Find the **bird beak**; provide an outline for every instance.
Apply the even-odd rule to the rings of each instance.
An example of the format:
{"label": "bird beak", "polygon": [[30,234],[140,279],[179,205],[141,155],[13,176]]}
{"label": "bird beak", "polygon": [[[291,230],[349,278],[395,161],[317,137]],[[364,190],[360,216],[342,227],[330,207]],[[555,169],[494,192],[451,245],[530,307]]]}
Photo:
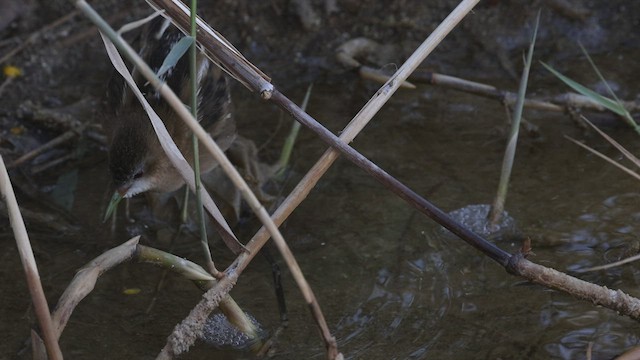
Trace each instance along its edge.
{"label": "bird beak", "polygon": [[[116,193],[120,195],[121,198],[125,198],[127,193],[131,186],[120,186],[116,191]],[[114,195],[115,197],[115,194]]]}
{"label": "bird beak", "polygon": [[[118,189],[113,195],[110,201],[105,214],[103,221],[103,223],[107,221],[115,212],[119,203],[123,198],[123,194],[121,193],[121,189]],[[126,190],[123,192],[126,193]]]}

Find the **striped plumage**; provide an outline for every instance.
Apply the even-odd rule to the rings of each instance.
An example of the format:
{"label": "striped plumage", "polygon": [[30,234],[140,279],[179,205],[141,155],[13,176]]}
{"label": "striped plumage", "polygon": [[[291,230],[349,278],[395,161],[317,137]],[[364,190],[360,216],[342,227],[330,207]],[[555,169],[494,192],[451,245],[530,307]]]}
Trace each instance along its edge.
{"label": "striped plumage", "polygon": [[[129,197],[147,191],[167,192],[176,190],[184,183],[179,173],[175,170],[163,151],[146,114],[119,74],[115,73],[110,82],[108,91],[109,107],[115,110],[112,115],[105,118],[104,127],[110,141],[109,166],[114,184],[122,196]],[[223,72],[200,52],[197,57],[198,101],[198,120],[223,150],[227,149],[235,139],[236,134],[227,79]],[[163,121],[169,133],[189,163],[193,166],[193,150],[190,130],[152,87],[134,71],[133,75],[146,98]],[[156,73],[170,50],[184,35],[173,26],[167,27],[162,19],[156,19],[141,33],[140,40],[141,46],[140,55]],[[163,79],[186,104],[190,104],[189,73],[188,55],[184,55],[173,68],[166,72]],[[217,165],[213,158],[203,149],[200,153],[201,170],[203,174],[211,170]]]}

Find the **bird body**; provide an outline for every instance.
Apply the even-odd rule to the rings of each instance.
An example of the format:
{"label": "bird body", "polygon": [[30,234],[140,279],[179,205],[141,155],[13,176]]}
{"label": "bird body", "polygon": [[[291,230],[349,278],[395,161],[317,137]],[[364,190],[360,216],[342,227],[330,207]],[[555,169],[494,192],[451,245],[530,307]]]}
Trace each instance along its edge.
{"label": "bird body", "polygon": [[[185,183],[164,153],[146,113],[119,74],[115,74],[110,81],[108,91],[109,107],[114,111],[104,118],[103,125],[110,142],[109,157],[109,167],[114,185],[122,197],[130,197],[147,191],[160,192],[170,192],[176,190]],[[228,149],[236,138],[235,120],[232,115],[231,102],[228,82],[222,70],[208,60],[204,54],[198,53],[196,61],[197,71],[197,94],[198,120],[203,127],[214,139],[222,150]],[[141,77],[134,69],[133,75],[146,98],[162,120],[172,138],[189,163],[193,166],[193,149],[191,131],[151,85],[143,83]],[[157,73],[172,48],[184,35],[174,27],[167,27],[162,18],[151,22],[140,36],[141,47],[140,54],[150,67]],[[187,55],[183,57],[161,77],[185,103],[189,103],[190,95],[189,63]],[[203,174],[213,169],[217,164],[211,155],[203,150],[200,156],[200,169]]]}

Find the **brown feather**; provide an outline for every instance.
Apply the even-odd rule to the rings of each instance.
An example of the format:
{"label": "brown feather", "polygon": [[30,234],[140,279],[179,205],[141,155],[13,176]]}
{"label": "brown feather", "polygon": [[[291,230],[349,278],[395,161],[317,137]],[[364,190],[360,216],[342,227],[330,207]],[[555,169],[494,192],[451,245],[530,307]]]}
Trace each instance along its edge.
{"label": "brown feather", "polygon": [[[164,154],[142,107],[133,96],[119,74],[115,73],[109,83],[107,96],[112,112],[104,121],[104,127],[110,140],[109,165],[115,186],[120,189],[130,189],[136,182],[145,181],[149,184],[147,191],[174,191],[183,184],[183,180]],[[228,80],[222,71],[202,54],[198,53],[197,68],[203,70],[198,80],[198,118],[203,126],[223,150],[229,148],[236,136],[235,122],[232,113]],[[148,83],[144,82],[134,69],[133,75],[146,98],[163,121],[169,133],[189,163],[193,165],[193,156],[191,132],[170,107]],[[153,70],[157,72],[170,50],[184,35],[171,25],[159,34],[162,24],[162,19],[151,22],[141,34],[141,56]],[[185,103],[189,103],[190,93],[188,56],[185,54],[172,69],[167,72],[164,80]],[[201,147],[201,172],[205,173],[213,169],[217,164],[209,154]]]}

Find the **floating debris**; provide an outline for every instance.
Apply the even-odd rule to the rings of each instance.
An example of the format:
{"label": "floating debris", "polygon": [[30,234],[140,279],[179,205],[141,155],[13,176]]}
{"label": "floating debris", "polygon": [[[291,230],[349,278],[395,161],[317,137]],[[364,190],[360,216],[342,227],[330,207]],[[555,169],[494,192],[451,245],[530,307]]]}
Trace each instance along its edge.
{"label": "floating debris", "polygon": [[[250,349],[257,339],[252,338],[238,329],[228,321],[228,319],[221,313],[214,313],[207,320],[202,332],[201,340],[208,344],[218,348],[231,347],[240,350]],[[249,319],[256,327],[260,336],[264,333],[258,321],[251,315],[247,313],[246,314]]]}
{"label": "floating debris", "polygon": [[[474,205],[471,205],[449,212],[449,216],[462,225],[477,234],[482,236],[486,236],[500,234],[511,234],[516,232],[516,227],[515,220],[505,211],[504,211],[498,224],[492,225],[488,218],[491,206],[487,204],[478,204]],[[443,228],[443,231],[450,233],[449,231]]]}

